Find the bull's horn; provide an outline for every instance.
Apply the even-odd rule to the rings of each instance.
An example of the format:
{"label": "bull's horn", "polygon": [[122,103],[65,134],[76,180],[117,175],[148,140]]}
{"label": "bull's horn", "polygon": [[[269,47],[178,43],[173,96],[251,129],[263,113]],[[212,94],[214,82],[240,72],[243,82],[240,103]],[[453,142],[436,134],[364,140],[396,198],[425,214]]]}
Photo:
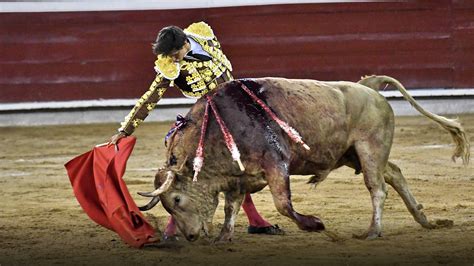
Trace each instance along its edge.
{"label": "bull's horn", "polygon": [[143,206],[139,207],[138,207],[140,211],[147,211],[153,208],[160,200],[160,199],[157,195],[157,197],[152,198],[152,200],[147,204]]}
{"label": "bull's horn", "polygon": [[156,197],[169,189],[173,181],[174,181],[175,175],[172,171],[168,171],[167,174],[166,180],[165,181],[159,188],[152,192],[138,192],[139,195],[147,197]]}

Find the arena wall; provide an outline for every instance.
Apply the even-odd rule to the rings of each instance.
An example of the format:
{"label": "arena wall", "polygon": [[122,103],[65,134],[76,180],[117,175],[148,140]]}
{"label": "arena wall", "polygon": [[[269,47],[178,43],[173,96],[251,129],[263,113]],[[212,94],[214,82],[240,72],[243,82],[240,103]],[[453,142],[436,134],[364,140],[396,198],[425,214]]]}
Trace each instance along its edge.
{"label": "arena wall", "polygon": [[[270,1],[263,5],[253,6],[205,6],[187,5],[194,8],[172,6],[163,9],[141,8],[145,10],[101,10],[95,4],[79,10],[55,8],[49,3],[28,9],[14,8],[16,4],[3,6],[0,16],[0,113],[37,106],[42,104],[54,109],[54,103],[73,108],[75,101],[101,101],[106,107],[119,99],[128,100],[127,107],[147,89],[154,75],[153,65],[154,59],[150,45],[160,28],[171,24],[185,27],[193,22],[203,20],[212,26],[234,67],[236,78],[271,76],[328,80],[345,80],[356,81],[364,74],[386,74],[397,78],[410,89],[444,90],[446,96],[462,97],[471,95],[474,87],[474,3],[470,1],[437,0],[427,1],[350,3],[335,1],[331,3],[306,3],[315,1],[301,1],[296,4],[281,4]],[[183,99],[178,90],[170,89],[165,95],[171,105],[193,102]],[[460,89],[468,94],[459,96]],[[24,6],[17,2],[16,7]]]}

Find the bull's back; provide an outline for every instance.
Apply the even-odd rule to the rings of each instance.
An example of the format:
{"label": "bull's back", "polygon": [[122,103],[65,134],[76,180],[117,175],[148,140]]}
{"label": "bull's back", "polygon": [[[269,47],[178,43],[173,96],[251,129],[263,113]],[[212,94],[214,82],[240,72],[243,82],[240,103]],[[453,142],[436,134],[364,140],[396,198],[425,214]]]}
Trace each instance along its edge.
{"label": "bull's back", "polygon": [[[254,139],[250,148],[255,150],[260,142],[272,144],[262,149],[275,150],[283,154],[281,158],[288,158],[293,163],[291,169],[308,169],[304,164],[298,165],[301,161],[307,161],[322,168],[332,168],[335,162],[348,148],[347,142],[350,132],[351,120],[347,113],[347,99],[341,90],[322,82],[314,80],[294,80],[279,78],[261,78],[242,82],[248,87],[274,111],[277,116],[299,132],[306,144],[311,147],[311,151],[307,152],[298,144],[293,143],[286,134],[273,123],[269,122],[267,126],[255,125],[249,130]],[[244,107],[242,116],[254,116]],[[229,90],[239,90],[238,86]],[[256,123],[268,123],[261,120]],[[247,103],[252,106],[256,103]],[[263,138],[258,139],[261,134]],[[249,120],[257,120],[253,118]]]}
{"label": "bull's back", "polygon": [[317,139],[326,139],[335,132],[345,132],[347,127],[346,102],[343,94],[338,90],[321,82],[313,80],[294,80],[274,78],[267,78],[265,79],[257,79],[256,82],[262,84],[262,89],[267,95],[267,102],[275,111],[279,117],[298,130],[300,134],[311,142],[317,142]]}
{"label": "bull's back", "polygon": [[[368,87],[356,83],[343,81],[331,82],[303,79],[263,78],[254,80],[263,86],[261,90],[268,93],[268,104],[277,111],[288,121],[292,121],[296,125],[300,125],[304,128],[308,128],[312,130],[318,130],[318,133],[326,133],[323,131],[333,131],[328,133],[333,133],[337,130],[343,131],[357,129],[363,129],[358,126],[365,117],[375,120],[385,120],[390,118],[393,114],[391,107],[383,96],[376,91]],[[317,129],[310,125],[318,124]]]}
{"label": "bull's back", "polygon": [[373,89],[357,83],[342,81],[336,81],[332,82],[323,82],[326,84],[340,91],[345,99],[347,112],[350,117],[351,121],[356,122],[360,124],[362,119],[366,118],[370,119],[383,121],[391,119],[393,116],[393,110],[385,98],[377,91]]}
{"label": "bull's back", "polygon": [[[370,131],[377,131],[388,124],[387,121],[393,120],[393,113],[385,98],[376,91],[363,85],[351,82],[325,82],[313,80],[269,78],[255,80],[261,84],[264,91],[268,89],[268,104],[273,107],[281,118],[299,131],[303,138],[312,149],[310,157],[316,164],[330,168],[335,161],[345,153],[350,146],[364,134]],[[299,146],[294,152],[303,157],[307,156]]]}
{"label": "bull's back", "polygon": [[[309,164],[322,169],[331,169],[352,144],[354,140],[354,132],[360,132],[365,130],[360,121],[367,111],[373,109],[373,101],[380,102],[384,101],[383,97],[371,89],[355,83],[327,82],[312,80],[301,80],[277,78],[260,78],[240,81],[247,87],[259,98],[268,105],[277,116],[298,131],[304,140],[311,148],[310,153],[303,149],[299,144],[295,144],[243,90],[239,82],[235,81],[224,84],[216,90],[213,98],[222,116],[228,123],[229,128],[232,133],[243,156],[250,156],[249,161],[261,160],[262,155],[274,152],[272,156],[278,160],[289,159],[293,163],[293,169],[308,169],[306,164],[296,165],[303,160]],[[219,132],[217,124],[211,123],[211,131]]]}

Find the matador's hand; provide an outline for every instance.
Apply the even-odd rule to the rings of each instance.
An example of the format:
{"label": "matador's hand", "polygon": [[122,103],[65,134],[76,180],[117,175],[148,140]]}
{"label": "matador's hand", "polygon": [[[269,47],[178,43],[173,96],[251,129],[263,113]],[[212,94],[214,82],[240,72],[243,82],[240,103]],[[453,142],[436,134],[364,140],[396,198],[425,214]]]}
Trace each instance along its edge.
{"label": "matador's hand", "polygon": [[126,137],[127,136],[124,132],[120,132],[116,134],[111,137],[109,143],[107,144],[112,145],[116,145],[118,141],[122,138]]}

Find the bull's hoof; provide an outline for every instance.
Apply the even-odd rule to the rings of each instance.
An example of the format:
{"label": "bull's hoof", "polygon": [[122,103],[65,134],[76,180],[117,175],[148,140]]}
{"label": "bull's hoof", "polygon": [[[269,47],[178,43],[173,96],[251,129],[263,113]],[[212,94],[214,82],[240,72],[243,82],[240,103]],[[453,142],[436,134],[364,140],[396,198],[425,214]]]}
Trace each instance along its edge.
{"label": "bull's hoof", "polygon": [[355,234],[354,233],[352,237],[356,239],[363,240],[373,240],[378,238],[382,236],[381,233],[369,233],[367,232],[361,235],[357,235]]}
{"label": "bull's hoof", "polygon": [[325,229],[322,233],[328,237],[329,237],[332,242],[341,242],[345,240],[336,234],[336,233],[326,230]]}
{"label": "bull's hoof", "polygon": [[277,235],[284,235],[285,233],[284,229],[283,231],[276,223],[276,225],[265,227],[248,226],[248,233],[251,234],[258,234]]}
{"label": "bull's hoof", "polygon": [[222,234],[217,237],[213,242],[213,244],[223,244],[232,242],[232,234],[225,233],[227,234]]}
{"label": "bull's hoof", "polygon": [[432,223],[428,222],[423,222],[425,223],[420,223],[420,225],[424,228],[429,229],[433,229],[438,228],[438,226]]}
{"label": "bull's hoof", "polygon": [[373,240],[378,238],[381,237],[381,234],[370,234],[364,239],[367,240]]}
{"label": "bull's hoof", "polygon": [[302,230],[313,232],[319,232],[325,230],[325,226],[324,225],[320,219],[314,216],[308,215],[309,216],[303,215],[298,215],[297,218],[298,227]]}
{"label": "bull's hoof", "polygon": [[435,221],[435,224],[433,228],[450,228],[454,226],[454,224],[453,220],[445,219],[439,219]]}

